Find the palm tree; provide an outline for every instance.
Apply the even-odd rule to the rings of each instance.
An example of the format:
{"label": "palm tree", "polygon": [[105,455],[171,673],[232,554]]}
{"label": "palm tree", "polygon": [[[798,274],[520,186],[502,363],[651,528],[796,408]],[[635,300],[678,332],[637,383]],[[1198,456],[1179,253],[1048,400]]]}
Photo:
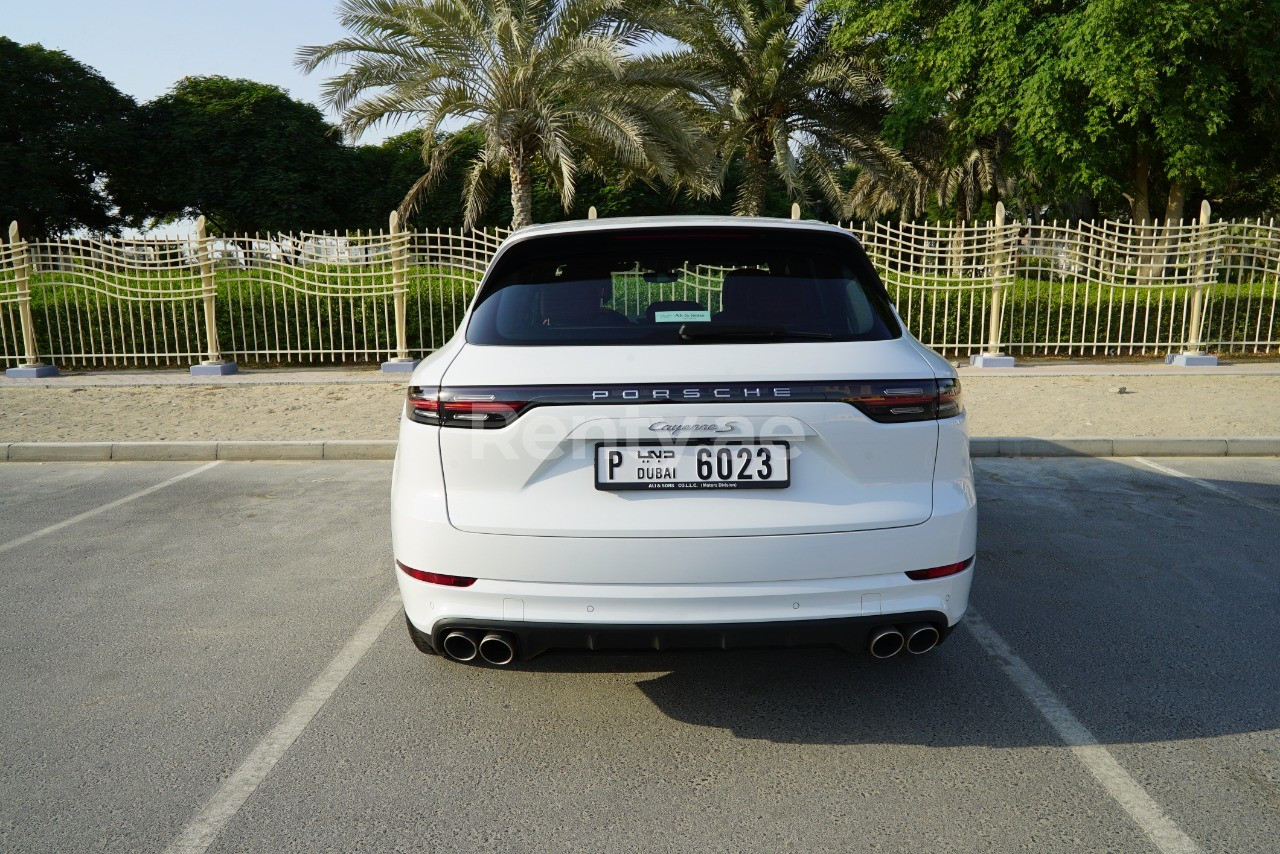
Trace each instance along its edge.
{"label": "palm tree", "polygon": [[888,182],[879,181],[866,173],[858,174],[846,196],[848,210],[859,217],[874,218],[894,211],[905,220],[922,216],[932,200],[941,211],[954,210],[958,219],[966,220],[972,217],[979,202],[988,194],[1007,199],[1018,185],[1018,175],[1010,173],[1011,157],[1008,132],[1001,131],[967,142],[959,141],[949,121],[945,116],[933,118],[916,131],[902,151],[909,168],[899,173],[897,181]]}
{"label": "palm tree", "polygon": [[623,15],[624,0],[341,0],[338,19],[351,34],[328,45],[300,48],[297,64],[309,73],[328,61],[344,61],[347,68],[324,84],[323,100],[342,114],[343,129],[354,136],[382,121],[406,119],[423,124],[423,156],[428,170],[407,193],[399,211],[404,219],[441,176],[455,151],[454,136],[441,135],[446,124],[472,124],[483,133],[484,145],[468,166],[464,186],[467,225],[472,225],[486,207],[504,171],[510,176],[515,229],[531,223],[532,164],[541,159],[567,211],[573,201],[576,176],[583,170],[616,172],[705,190],[709,147],[696,131],[690,99],[675,88],[653,85],[650,73],[630,59],[629,50],[647,37],[642,24]]}
{"label": "palm tree", "polygon": [[877,79],[848,54],[833,47],[829,39],[833,18],[812,0],[659,0],[655,27],[682,46],[641,60],[654,74],[667,69],[673,86],[681,78],[697,80],[693,95],[714,117],[714,136],[723,175],[734,157],[743,157],[744,178],[738,189],[734,212],[759,216],[772,172],[782,180],[793,200],[804,201],[807,186],[815,185],[835,211],[844,211],[847,204],[840,174],[847,164],[854,164],[870,181],[899,182],[908,168],[898,153],[881,138],[881,122],[886,108],[884,91]]}

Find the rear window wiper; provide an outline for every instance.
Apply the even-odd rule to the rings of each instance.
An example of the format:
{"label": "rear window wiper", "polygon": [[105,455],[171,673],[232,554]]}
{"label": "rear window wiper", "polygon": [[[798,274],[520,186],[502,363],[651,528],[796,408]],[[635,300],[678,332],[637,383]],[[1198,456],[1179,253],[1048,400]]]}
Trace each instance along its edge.
{"label": "rear window wiper", "polygon": [[678,331],[682,339],[689,342],[720,340],[779,340],[792,339],[815,340],[830,340],[834,338],[831,333],[789,330],[782,326],[734,324],[683,324]]}

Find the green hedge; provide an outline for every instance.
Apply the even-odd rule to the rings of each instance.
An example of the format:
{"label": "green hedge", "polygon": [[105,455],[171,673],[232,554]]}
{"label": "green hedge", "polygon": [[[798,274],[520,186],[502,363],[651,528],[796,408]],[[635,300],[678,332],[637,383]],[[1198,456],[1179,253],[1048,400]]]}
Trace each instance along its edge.
{"label": "green hedge", "polygon": [[[1017,348],[1023,353],[1101,352],[1104,348],[1065,347],[1067,341],[1079,342],[1097,338],[1131,342],[1122,348],[1112,347],[1113,352],[1128,352],[1132,349],[1163,350],[1179,343],[1187,322],[1190,289],[1186,286],[1136,289],[1075,282],[1052,282],[1021,278],[1003,289],[1002,342],[1034,342],[1034,346]],[[954,346],[973,328],[973,345],[985,346],[990,305],[988,289],[949,291],[890,286],[890,292],[915,333],[925,341],[943,342],[941,349],[960,353],[966,348]],[[1269,311],[1275,303],[1275,283],[1255,282],[1246,286],[1218,283],[1206,289],[1206,320],[1202,338],[1207,342],[1227,341],[1280,340],[1280,309]],[[1111,317],[1111,333],[1107,335],[1107,315]],[[1259,306],[1263,309],[1259,333]]]}

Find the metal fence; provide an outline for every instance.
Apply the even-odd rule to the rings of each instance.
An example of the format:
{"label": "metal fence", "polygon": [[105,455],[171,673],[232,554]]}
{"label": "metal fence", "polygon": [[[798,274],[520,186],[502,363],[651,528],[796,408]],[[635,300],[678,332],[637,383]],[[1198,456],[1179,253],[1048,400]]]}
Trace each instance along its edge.
{"label": "metal fence", "polygon": [[[435,349],[452,335],[491,256],[509,231],[403,232],[393,215],[390,230],[376,234],[293,234],[207,237],[202,222],[191,239],[61,239],[24,241],[12,226],[7,245],[0,245],[0,360],[12,365],[45,361],[68,366],[177,365],[225,360],[259,364],[368,362],[418,357]],[[994,353],[1085,355],[1157,355],[1172,352],[1270,353],[1280,349],[1280,227],[1259,221],[1210,222],[1208,206],[1190,223],[1138,225],[1116,222],[1005,223],[1001,207],[994,222],[954,224],[874,223],[847,225],[864,243],[906,325],[927,345],[950,355]],[[694,270],[685,283],[714,302],[720,285],[718,270]]]}

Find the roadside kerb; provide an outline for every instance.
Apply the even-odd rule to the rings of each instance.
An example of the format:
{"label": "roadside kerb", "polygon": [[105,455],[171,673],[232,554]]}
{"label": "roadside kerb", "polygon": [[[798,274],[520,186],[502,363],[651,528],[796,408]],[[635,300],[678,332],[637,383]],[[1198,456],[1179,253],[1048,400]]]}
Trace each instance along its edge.
{"label": "roadside kerb", "polygon": [[217,446],[217,458],[221,460],[243,461],[250,460],[316,460],[323,459],[323,441],[235,441],[219,442]]}
{"label": "roadside kerb", "polygon": [[116,461],[205,461],[218,459],[217,451],[218,441],[151,441],[149,442],[120,442],[111,444],[110,459]]}
{"label": "roadside kerb", "polygon": [[200,461],[223,460],[233,461],[340,460],[389,460],[394,458],[396,444],[395,440],[304,440],[300,441],[162,441],[140,442],[29,442],[0,443],[0,460],[20,462],[164,461]]}
{"label": "roadside kerb", "polygon": [[393,459],[397,443],[393,440],[329,440],[324,442],[323,453],[323,458],[329,460]]}
{"label": "roadside kerb", "polygon": [[[152,461],[187,461],[388,460],[395,458],[396,440],[302,440],[298,441],[164,441],[140,442],[27,442],[0,443],[0,461],[31,462]],[[1280,436],[1270,437],[975,437],[969,442],[972,457],[1119,457],[1142,456],[1173,457],[1280,456]]]}
{"label": "roadside kerb", "polygon": [[62,443],[25,443],[19,442],[8,445],[5,459],[13,461],[68,462],[110,461],[111,457],[112,442],[76,443],[72,442]]}

